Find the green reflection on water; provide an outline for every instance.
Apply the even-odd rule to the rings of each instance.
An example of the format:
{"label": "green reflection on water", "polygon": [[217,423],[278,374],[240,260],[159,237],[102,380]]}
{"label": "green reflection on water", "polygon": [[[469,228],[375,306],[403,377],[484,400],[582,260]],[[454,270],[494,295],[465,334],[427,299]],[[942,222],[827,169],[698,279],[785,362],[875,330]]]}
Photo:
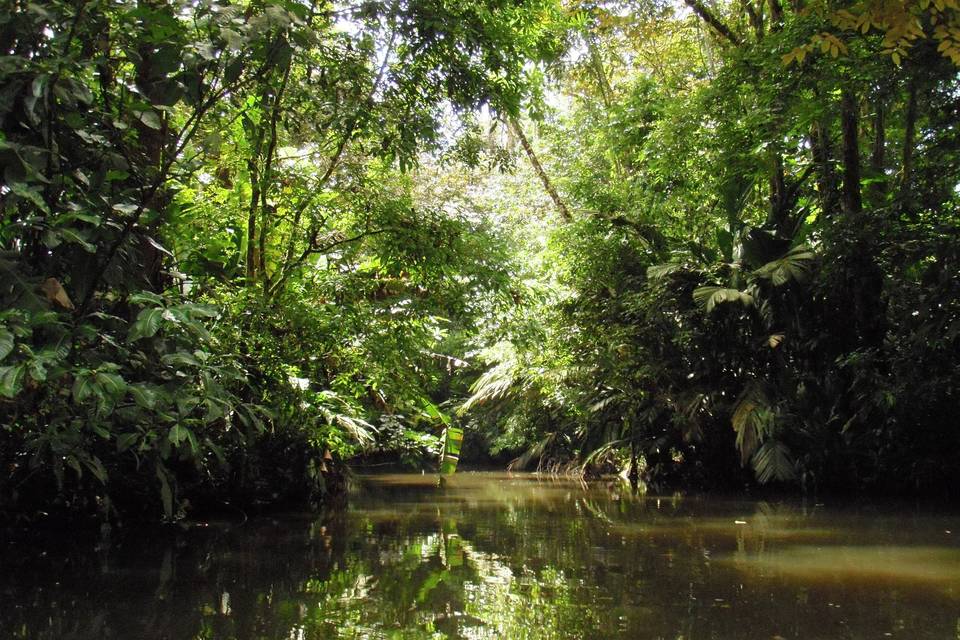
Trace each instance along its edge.
{"label": "green reflection on water", "polygon": [[471,638],[561,639],[572,638],[754,639],[759,638],[960,638],[960,549],[952,532],[960,529],[959,519],[892,509],[829,509],[812,505],[635,496],[619,485],[591,485],[494,474],[459,474],[438,486],[436,477],[404,475],[363,478],[347,512],[322,517],[296,515],[194,528],[166,538],[128,534],[110,549],[75,548],[51,539],[44,557],[13,546],[1,558],[9,570],[0,575],[0,638],[166,638],[170,639]]}

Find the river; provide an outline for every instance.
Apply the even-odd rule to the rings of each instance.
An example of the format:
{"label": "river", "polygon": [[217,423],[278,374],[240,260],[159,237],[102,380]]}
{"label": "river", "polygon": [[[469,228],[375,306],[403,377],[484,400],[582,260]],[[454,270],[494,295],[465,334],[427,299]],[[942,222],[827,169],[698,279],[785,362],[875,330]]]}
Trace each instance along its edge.
{"label": "river", "polygon": [[236,521],[193,522],[173,532],[113,531],[107,541],[63,534],[7,543],[0,553],[0,638],[75,640],[114,638],[127,640],[388,638],[393,639],[489,638],[522,639],[614,638],[679,640],[778,639],[960,639],[960,517],[923,508],[879,503],[840,506],[809,501],[769,502],[701,497],[635,495],[618,482],[584,484],[525,475],[462,472],[441,482],[432,475],[382,475],[357,478],[346,509],[323,514],[287,514]]}

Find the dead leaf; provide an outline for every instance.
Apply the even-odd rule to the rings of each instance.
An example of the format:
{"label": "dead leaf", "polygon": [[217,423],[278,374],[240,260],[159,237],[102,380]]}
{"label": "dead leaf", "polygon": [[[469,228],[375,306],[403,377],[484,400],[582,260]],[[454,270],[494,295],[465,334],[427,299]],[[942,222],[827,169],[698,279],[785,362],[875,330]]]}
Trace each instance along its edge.
{"label": "dead leaf", "polygon": [[48,300],[65,309],[74,310],[75,308],[67,292],[56,278],[51,277],[46,279],[40,289],[46,294]]}

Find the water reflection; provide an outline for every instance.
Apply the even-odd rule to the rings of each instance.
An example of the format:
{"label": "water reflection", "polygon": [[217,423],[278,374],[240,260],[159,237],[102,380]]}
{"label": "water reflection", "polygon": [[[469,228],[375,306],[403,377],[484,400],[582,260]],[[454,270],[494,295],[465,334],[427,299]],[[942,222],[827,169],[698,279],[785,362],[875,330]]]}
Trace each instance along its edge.
{"label": "water reflection", "polygon": [[960,638],[960,548],[951,531],[960,531],[958,518],[899,511],[840,510],[809,505],[635,496],[618,485],[541,481],[529,476],[460,473],[440,487],[433,476],[380,476],[361,479],[347,511],[322,517],[294,515],[237,523],[211,523],[161,537],[123,533],[109,549],[57,539],[8,546],[0,555],[0,638],[289,639],[352,638],[438,639],[443,638],[663,638]]}

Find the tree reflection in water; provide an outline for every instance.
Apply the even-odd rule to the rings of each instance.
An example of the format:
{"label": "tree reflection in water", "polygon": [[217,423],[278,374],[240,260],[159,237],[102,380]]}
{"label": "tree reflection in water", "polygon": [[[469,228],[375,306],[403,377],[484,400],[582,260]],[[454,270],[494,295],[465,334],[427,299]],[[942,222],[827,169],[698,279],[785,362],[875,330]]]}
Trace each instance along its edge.
{"label": "tree reflection in water", "polygon": [[286,515],[235,523],[211,523],[163,534],[119,533],[109,545],[61,536],[6,545],[0,582],[0,637],[37,639],[140,638],[146,639],[497,638],[525,639],[582,638],[822,638],[853,637],[951,638],[957,636],[957,605],[960,598],[960,551],[949,532],[960,529],[956,518],[896,511],[830,510],[813,506],[636,496],[618,486],[592,486],[489,474],[465,474],[440,487],[432,477],[382,476],[363,480],[347,511],[320,516]]}

